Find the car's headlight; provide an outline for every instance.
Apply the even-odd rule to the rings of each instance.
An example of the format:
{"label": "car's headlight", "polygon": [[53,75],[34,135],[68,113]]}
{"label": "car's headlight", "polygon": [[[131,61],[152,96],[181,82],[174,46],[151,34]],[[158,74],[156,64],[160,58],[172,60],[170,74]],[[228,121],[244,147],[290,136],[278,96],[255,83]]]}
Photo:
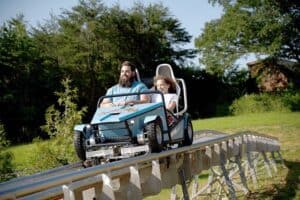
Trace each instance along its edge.
{"label": "car's headlight", "polygon": [[141,134],[137,134],[137,140],[138,144],[145,144],[146,141],[145,136],[143,133]]}

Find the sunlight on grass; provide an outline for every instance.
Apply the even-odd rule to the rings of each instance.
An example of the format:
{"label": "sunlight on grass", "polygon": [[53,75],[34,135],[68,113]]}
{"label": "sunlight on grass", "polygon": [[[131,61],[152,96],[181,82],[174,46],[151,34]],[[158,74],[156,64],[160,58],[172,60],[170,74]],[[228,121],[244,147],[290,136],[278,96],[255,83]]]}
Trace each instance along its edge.
{"label": "sunlight on grass", "polygon": [[13,153],[15,159],[13,160],[15,165],[21,165],[25,163],[26,163],[28,156],[34,152],[32,151],[35,145],[36,144],[25,144],[23,145],[12,146],[12,147],[8,149]]}
{"label": "sunlight on grass", "polygon": [[[273,136],[278,138],[281,145],[281,152],[287,166],[287,168],[279,167],[278,173],[273,177],[267,177],[264,168],[258,178],[259,188],[255,189],[253,184],[248,180],[250,188],[252,192],[247,199],[299,199],[300,197],[299,185],[300,169],[300,145],[298,144],[300,140],[300,112],[296,112],[294,113],[265,113],[236,116],[194,120],[193,125],[195,130],[215,130],[220,132],[232,134],[248,130],[264,134]],[[146,198],[147,199],[169,199],[171,190],[163,190],[163,192],[158,195]],[[202,186],[207,182],[207,175],[202,177],[202,172],[199,179]],[[182,197],[181,188],[177,185],[177,197]],[[238,194],[238,199],[243,199],[245,198],[243,194]]]}
{"label": "sunlight on grass", "polygon": [[13,163],[16,167],[17,171],[21,171],[17,174],[26,174],[27,169],[31,168],[34,164],[30,163],[28,160],[28,159],[34,152],[36,147],[36,143],[32,143],[30,144],[24,144],[10,147],[5,151],[9,151],[13,154],[14,160],[13,158]]}
{"label": "sunlight on grass", "polygon": [[265,113],[253,114],[237,116],[223,117],[207,119],[199,119],[193,121],[193,125],[195,130],[208,129],[220,131],[224,131],[224,130],[237,128],[242,129],[251,128],[254,126],[282,126],[282,125],[295,127],[300,128],[300,112],[296,112],[294,113]]}
{"label": "sunlight on grass", "polygon": [[[193,120],[193,126],[195,131],[200,130],[214,130],[229,134],[236,133],[248,130],[276,137],[278,138],[281,145],[281,152],[286,164],[288,168],[281,168],[274,178],[264,177],[260,177],[258,190],[253,190],[249,199],[283,199],[300,198],[299,186],[300,168],[300,147],[299,143],[300,139],[300,112],[295,112],[293,113],[265,113],[236,116]],[[13,163],[16,165],[18,170],[22,170],[27,169],[34,165],[33,163],[28,163],[27,159],[33,152],[35,144],[29,144],[27,145],[21,145],[10,147],[6,150],[13,152],[14,156]],[[170,193],[171,189],[163,189],[160,194],[145,198],[148,199],[170,199]],[[199,177],[199,183],[203,186],[207,180],[207,172],[202,172]],[[177,195],[182,197],[181,187],[178,184],[176,191]]]}
{"label": "sunlight on grass", "polygon": [[194,129],[197,130],[203,130],[208,129],[215,130],[226,133],[235,133],[245,131],[247,130],[273,136],[278,138],[281,146],[282,153],[285,159],[295,160],[300,161],[300,156],[295,156],[300,154],[300,146],[296,143],[300,141],[300,112],[295,112],[293,113],[266,113],[254,114],[238,116],[226,117],[198,120],[193,121]]}

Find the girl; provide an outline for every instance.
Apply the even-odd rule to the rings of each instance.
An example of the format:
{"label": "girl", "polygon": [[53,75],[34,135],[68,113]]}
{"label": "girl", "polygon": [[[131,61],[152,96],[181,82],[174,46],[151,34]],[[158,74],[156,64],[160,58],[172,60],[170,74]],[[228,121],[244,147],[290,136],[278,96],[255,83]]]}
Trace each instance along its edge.
{"label": "girl", "polygon": [[[154,86],[156,90],[158,90],[163,93],[164,96],[166,109],[172,112],[173,112],[177,105],[177,101],[178,97],[176,93],[176,87],[174,82],[171,78],[164,76],[159,75],[154,77]],[[152,96],[152,102],[162,102],[161,95],[157,94]]]}

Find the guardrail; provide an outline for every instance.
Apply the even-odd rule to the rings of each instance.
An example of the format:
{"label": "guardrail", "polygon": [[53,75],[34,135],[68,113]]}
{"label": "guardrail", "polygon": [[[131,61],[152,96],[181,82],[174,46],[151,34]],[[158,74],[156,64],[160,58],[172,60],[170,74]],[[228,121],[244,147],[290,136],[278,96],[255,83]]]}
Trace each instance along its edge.
{"label": "guardrail", "polygon": [[[192,199],[198,196],[211,193],[212,186],[217,180],[222,186],[224,194],[232,199],[236,199],[236,190],[240,189],[247,193],[248,189],[246,180],[245,168],[247,168],[254,183],[257,182],[254,162],[251,153],[257,152],[263,156],[268,173],[271,173],[270,166],[274,166],[275,152],[278,153],[281,162],[280,147],[277,138],[253,132],[244,132],[231,135],[219,135],[216,137],[205,139],[198,139],[199,142],[190,146],[173,149],[159,153],[154,153],[83,169],[68,171],[64,173],[55,174],[50,177],[39,179],[33,181],[29,179],[21,179],[22,184],[18,184],[18,180],[8,186],[5,183],[0,185],[0,200],[21,199],[54,199],[61,198],[70,200],[75,199],[141,199],[147,196],[157,194],[164,188],[171,188],[178,184],[182,185],[184,199],[190,199],[188,191],[187,193],[186,181],[191,181],[204,170],[211,169],[213,172],[209,179],[209,184],[200,190],[197,190],[197,181],[193,187]],[[238,184],[234,183],[231,178],[236,172],[239,172],[242,184]],[[237,166],[230,170],[225,167],[232,158],[236,159],[232,162]],[[266,155],[268,151],[273,156],[269,159]],[[215,167],[219,167],[219,172],[212,170]],[[241,158],[245,158],[244,164],[241,164]],[[174,199],[174,193],[170,197]]]}

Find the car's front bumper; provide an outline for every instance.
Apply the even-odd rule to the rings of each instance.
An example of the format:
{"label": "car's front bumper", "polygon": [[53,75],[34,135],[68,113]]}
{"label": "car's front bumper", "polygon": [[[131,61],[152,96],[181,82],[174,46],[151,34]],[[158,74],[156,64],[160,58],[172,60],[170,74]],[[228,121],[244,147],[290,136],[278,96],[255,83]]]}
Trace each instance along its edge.
{"label": "car's front bumper", "polygon": [[125,147],[119,146],[107,148],[102,148],[98,150],[88,151],[86,153],[86,158],[96,158],[117,159],[126,158],[134,156],[137,154],[141,153],[145,153],[149,152],[149,145],[147,144],[145,145],[131,146]]}

